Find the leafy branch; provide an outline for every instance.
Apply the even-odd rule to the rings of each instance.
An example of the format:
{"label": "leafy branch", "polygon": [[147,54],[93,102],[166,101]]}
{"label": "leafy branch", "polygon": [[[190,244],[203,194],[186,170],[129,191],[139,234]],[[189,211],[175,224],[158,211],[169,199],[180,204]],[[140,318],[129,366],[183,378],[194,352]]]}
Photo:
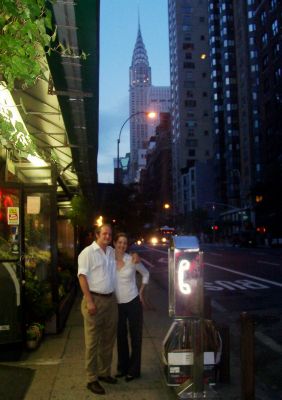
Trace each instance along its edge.
{"label": "leafy branch", "polygon": [[[16,82],[20,83],[23,88],[34,86],[39,79],[46,79],[47,65],[45,56],[54,52],[68,56],[84,59],[88,56],[83,52],[77,54],[73,49],[64,47],[61,43],[57,43],[57,29],[52,26],[52,14],[49,6],[54,2],[51,0],[0,0],[0,80],[4,80],[7,86],[10,91],[14,89]],[[14,147],[19,151],[23,151],[28,154],[37,155],[36,146],[32,137],[26,131],[23,125],[19,122],[15,124],[12,121],[12,115],[3,105],[0,109],[0,143],[4,146]],[[56,161],[53,151],[48,158],[52,161]]]}

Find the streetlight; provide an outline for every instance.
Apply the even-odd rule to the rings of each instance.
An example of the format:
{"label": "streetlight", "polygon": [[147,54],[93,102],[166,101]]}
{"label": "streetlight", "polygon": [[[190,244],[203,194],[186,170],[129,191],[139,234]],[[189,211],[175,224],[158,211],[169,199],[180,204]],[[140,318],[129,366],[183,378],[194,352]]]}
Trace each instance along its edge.
{"label": "streetlight", "polygon": [[154,119],[156,118],[156,114],[157,113],[153,112],[140,111],[132,114],[125,120],[120,129],[119,134],[117,141],[117,170],[116,179],[117,183],[120,183],[120,160],[119,151],[120,139],[122,131],[123,128],[128,121],[132,118],[137,115],[144,114],[150,119]]}

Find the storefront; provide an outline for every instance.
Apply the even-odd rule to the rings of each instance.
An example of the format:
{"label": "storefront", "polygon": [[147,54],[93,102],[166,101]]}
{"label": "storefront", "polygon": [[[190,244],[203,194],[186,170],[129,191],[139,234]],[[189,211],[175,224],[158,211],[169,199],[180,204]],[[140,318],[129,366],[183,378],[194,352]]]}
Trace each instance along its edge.
{"label": "storefront", "polygon": [[73,226],[67,218],[58,217],[56,186],[8,183],[0,184],[0,313],[1,317],[0,326],[0,348],[13,343],[20,345],[24,340],[27,327],[32,323],[39,323],[44,326],[46,333],[55,333],[60,331],[63,327],[75,294],[76,286],[75,239]]}
{"label": "storefront", "polygon": [[98,126],[99,65],[99,0],[86,0],[82,2],[56,2],[52,7],[52,15],[56,28],[59,51],[52,52],[45,58],[44,52],[40,64],[44,65],[44,77],[38,77],[34,86],[24,85],[19,79],[15,83],[15,91],[8,87],[0,67],[0,338],[0,359],[6,348],[20,349],[25,339],[28,325],[33,322],[43,325],[46,333],[56,333],[62,329],[75,294],[77,281],[76,277],[77,243],[76,232],[68,216],[71,200],[76,195],[80,195],[95,205],[97,178]]}

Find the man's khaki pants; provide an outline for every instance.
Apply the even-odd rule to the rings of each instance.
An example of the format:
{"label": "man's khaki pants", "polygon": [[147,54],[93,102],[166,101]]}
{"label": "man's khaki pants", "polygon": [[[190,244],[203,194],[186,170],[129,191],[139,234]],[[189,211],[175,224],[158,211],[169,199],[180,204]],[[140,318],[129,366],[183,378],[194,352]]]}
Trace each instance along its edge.
{"label": "man's khaki pants", "polygon": [[82,301],[81,309],[84,319],[85,349],[85,362],[87,374],[87,382],[91,382],[98,379],[98,376],[107,376],[111,375],[111,368],[113,348],[116,339],[117,321],[117,303],[114,294],[110,297],[99,296],[92,294],[94,302],[97,308],[95,316],[89,315],[86,305],[85,297]]}

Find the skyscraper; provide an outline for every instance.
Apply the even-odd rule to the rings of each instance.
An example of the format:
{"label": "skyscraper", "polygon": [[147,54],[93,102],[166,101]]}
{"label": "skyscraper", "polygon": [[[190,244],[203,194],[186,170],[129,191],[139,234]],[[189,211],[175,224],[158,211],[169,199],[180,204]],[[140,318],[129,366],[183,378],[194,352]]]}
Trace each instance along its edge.
{"label": "skyscraper", "polygon": [[210,165],[213,156],[212,143],[210,105],[210,74],[208,40],[208,12],[207,0],[187,0],[183,1],[169,0],[168,5],[169,28],[170,64],[172,111],[172,144],[174,209],[176,214],[185,214],[205,205],[205,203],[213,198],[211,173],[212,169]]}
{"label": "skyscraper", "polygon": [[244,229],[249,222],[260,231],[278,235],[281,230],[281,197],[279,189],[282,177],[281,146],[282,76],[282,60],[281,19],[282,4],[277,0],[209,0],[209,23],[211,58],[213,132],[214,133],[216,188],[222,202],[234,206],[241,207],[245,214],[244,219],[238,220],[235,209],[233,217],[238,229]]}
{"label": "skyscraper", "polygon": [[130,95],[129,104],[129,115],[133,117],[130,120],[130,173],[129,182],[139,181],[140,171],[146,164],[146,151],[148,142],[150,138],[154,133],[155,128],[159,123],[159,118],[153,121],[148,120],[144,112],[153,111],[157,113],[169,111],[170,101],[170,87],[157,87],[152,85],[151,70],[146,49],[143,40],[139,22],[137,37],[133,53],[131,66],[129,71],[130,75],[129,91]]}

